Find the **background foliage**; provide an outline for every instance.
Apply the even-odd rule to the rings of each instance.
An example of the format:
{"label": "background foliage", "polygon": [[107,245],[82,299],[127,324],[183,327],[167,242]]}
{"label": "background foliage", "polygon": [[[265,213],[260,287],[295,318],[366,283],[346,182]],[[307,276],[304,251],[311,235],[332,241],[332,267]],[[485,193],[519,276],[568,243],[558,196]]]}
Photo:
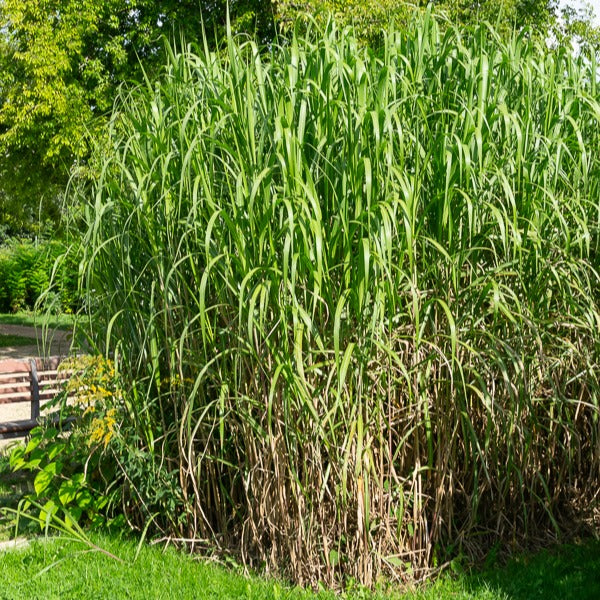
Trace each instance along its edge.
{"label": "background foliage", "polygon": [[553,0],[535,0],[524,2],[517,0],[485,0],[474,3],[469,0],[439,0],[431,2],[424,0],[409,1],[401,0],[367,1],[351,0],[308,0],[299,2],[286,0],[276,1],[278,22],[284,29],[308,15],[324,21],[332,14],[341,25],[353,25],[359,38],[372,44],[376,42],[392,20],[400,27],[406,24],[417,11],[426,9],[428,3],[437,15],[443,16],[452,24],[470,25],[486,21],[493,23],[498,31],[506,34],[526,27],[542,39],[547,35],[556,22],[557,6]]}
{"label": "background foliage", "polygon": [[[142,80],[144,74],[151,75],[163,57],[163,35],[178,37],[181,33],[190,39],[198,39],[203,28],[220,36],[225,24],[226,1],[196,2],[137,0],[125,3],[115,0],[97,2],[68,0],[1,0],[0,5],[0,65],[2,69],[0,93],[0,226],[3,222],[15,233],[30,228],[41,214],[43,220],[58,221],[62,194],[67,181],[73,173],[83,178],[91,142],[99,137],[119,87],[122,83]],[[257,31],[263,36],[272,36],[273,22],[269,3],[247,0],[229,2],[236,31]]]}
{"label": "background foliage", "polygon": [[[38,242],[12,240],[7,244],[0,247],[0,312],[15,312],[25,309],[33,310],[39,298],[45,296],[45,308],[54,311],[63,311],[72,312],[80,306],[78,299],[78,262],[76,244],[68,253],[66,246],[59,242],[46,241]],[[59,257],[64,258],[55,264]],[[53,278],[52,288],[50,285]]]}

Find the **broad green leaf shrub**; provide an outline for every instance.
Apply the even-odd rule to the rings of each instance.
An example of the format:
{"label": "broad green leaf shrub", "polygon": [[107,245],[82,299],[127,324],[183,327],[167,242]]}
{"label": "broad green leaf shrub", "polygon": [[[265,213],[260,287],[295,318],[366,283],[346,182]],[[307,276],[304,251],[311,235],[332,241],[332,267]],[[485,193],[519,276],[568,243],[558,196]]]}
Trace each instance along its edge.
{"label": "broad green leaf shrub", "polygon": [[[598,203],[600,191],[600,106],[595,63],[538,45],[524,32],[506,41],[488,27],[465,31],[443,29],[427,15],[403,30],[387,32],[377,56],[361,46],[349,30],[314,28],[262,53],[251,40],[229,39],[223,52],[172,51],[159,81],[122,95],[111,120],[110,146],[96,156],[101,168],[85,211],[88,224],[82,264],[92,346],[114,357],[128,401],[124,408],[131,435],[123,439],[155,485],[121,487],[128,522],[140,528],[148,521],[179,538],[203,541],[303,582],[352,580],[371,586],[381,575],[408,580],[453,555],[476,558],[494,543],[554,536],[570,528],[581,507],[593,506],[599,485],[598,364],[600,345]],[[178,494],[159,487],[174,480]]]}
{"label": "broad green leaf shrub", "polygon": [[10,466],[14,471],[28,470],[34,473],[33,488],[20,504],[19,519],[26,515],[38,521],[43,529],[52,525],[55,518],[69,527],[84,526],[95,528],[123,528],[124,517],[115,500],[121,497],[115,490],[122,482],[113,450],[115,440],[120,434],[124,400],[119,380],[111,361],[98,357],[82,356],[62,362],[59,368],[73,371],[62,391],[45,408],[50,411],[40,425],[32,431],[25,446],[16,446],[10,456]]}
{"label": "broad green leaf shrub", "polygon": [[67,253],[67,249],[61,242],[47,241],[36,243],[26,240],[13,240],[4,244],[0,249],[0,312],[15,312],[19,310],[31,310],[35,308],[38,301],[45,297],[46,304],[52,303],[55,309],[70,312],[77,310],[80,304],[78,293],[78,266],[77,249],[74,245]]}
{"label": "broad green leaf shrub", "polygon": [[[82,355],[63,361],[58,369],[71,371],[61,393],[45,405],[45,414],[39,426],[33,429],[25,445],[16,446],[10,455],[10,465],[13,471],[32,471],[33,487],[23,498],[17,511],[12,510],[15,520],[28,519],[39,524],[42,529],[58,529],[64,532],[80,532],[85,529],[124,530],[129,512],[140,512],[152,518],[159,509],[168,511],[159,523],[167,523],[170,528],[165,534],[182,527],[186,515],[176,511],[183,502],[182,494],[173,470],[157,465],[152,466],[153,456],[141,448],[135,429],[127,418],[128,400],[122,388],[120,375],[116,372],[113,362],[100,356]],[[130,491],[128,508],[122,505],[124,487]]]}

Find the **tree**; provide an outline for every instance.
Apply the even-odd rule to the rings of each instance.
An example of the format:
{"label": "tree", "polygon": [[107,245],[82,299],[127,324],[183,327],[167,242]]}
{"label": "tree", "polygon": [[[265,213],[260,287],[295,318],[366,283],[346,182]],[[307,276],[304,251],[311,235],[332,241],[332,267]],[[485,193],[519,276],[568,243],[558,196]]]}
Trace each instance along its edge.
{"label": "tree", "polygon": [[530,28],[536,34],[543,38],[547,35],[555,20],[557,12],[557,0],[482,0],[478,1],[468,0],[441,0],[435,3],[438,8],[448,16],[452,22],[457,23],[471,24],[478,21],[488,21],[494,24],[501,31],[510,31],[514,29]]}
{"label": "tree", "polygon": [[321,22],[332,14],[341,25],[353,25],[358,36],[365,41],[372,43],[391,20],[403,23],[415,10],[414,4],[401,0],[306,0],[302,2],[291,0],[282,0],[277,3],[277,16],[280,27],[285,30],[292,27],[298,19],[302,19],[309,15]]}
{"label": "tree", "polygon": [[585,4],[577,8],[566,6],[561,12],[561,18],[558,22],[554,32],[558,43],[563,45],[570,44],[575,47],[584,52],[595,52],[597,55],[600,50],[600,27],[594,25],[595,15],[593,8],[590,4]]}
{"label": "tree", "polygon": [[[140,80],[143,70],[150,75],[162,61],[163,35],[181,34],[190,41],[201,39],[203,27],[209,34],[222,32],[226,22],[227,0],[169,0],[158,2],[149,0],[0,0],[0,64],[2,71],[0,91],[0,225],[21,228],[32,215],[43,215],[44,219],[56,219],[61,193],[75,165],[88,157],[91,140],[97,137],[104,123],[104,116],[110,110],[118,88],[123,82]],[[257,30],[261,37],[272,36],[273,20],[270,5],[259,0],[234,0],[230,3],[234,27],[239,31]],[[16,219],[14,208],[23,207]]]}
{"label": "tree", "polygon": [[[319,0],[282,0],[277,3],[280,22],[284,25],[293,23],[300,14],[323,15],[334,14],[339,21],[354,25],[363,39],[373,41],[392,18],[402,23],[413,14],[416,9],[423,9],[429,4],[429,0]],[[554,23],[557,11],[557,0],[432,0],[433,11],[444,17],[454,24],[471,24],[482,21],[489,21],[495,24],[498,30],[510,31],[514,28],[528,27],[543,37]]]}

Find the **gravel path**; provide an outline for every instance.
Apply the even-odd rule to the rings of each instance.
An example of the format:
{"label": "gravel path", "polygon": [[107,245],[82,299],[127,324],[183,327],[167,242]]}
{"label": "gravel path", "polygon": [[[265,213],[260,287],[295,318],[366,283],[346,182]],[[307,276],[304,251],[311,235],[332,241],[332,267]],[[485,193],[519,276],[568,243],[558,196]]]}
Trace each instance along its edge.
{"label": "gravel path", "polygon": [[19,548],[27,547],[29,544],[29,540],[25,538],[19,538],[6,541],[0,541],[0,551],[11,550]]}

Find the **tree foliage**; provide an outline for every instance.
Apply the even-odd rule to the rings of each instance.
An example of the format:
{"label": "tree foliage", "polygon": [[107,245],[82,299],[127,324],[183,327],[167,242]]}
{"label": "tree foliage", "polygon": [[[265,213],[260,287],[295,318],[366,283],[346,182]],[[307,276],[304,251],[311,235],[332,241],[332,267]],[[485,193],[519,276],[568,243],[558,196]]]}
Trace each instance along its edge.
{"label": "tree foliage", "polygon": [[376,39],[392,20],[401,23],[405,22],[415,10],[415,4],[400,0],[307,0],[303,2],[296,2],[292,0],[281,0],[277,5],[277,16],[280,27],[284,30],[292,27],[299,19],[304,20],[308,16],[322,22],[332,16],[342,25],[353,25],[360,38],[372,42]]}
{"label": "tree foliage", "polygon": [[600,50],[600,27],[594,25],[595,16],[592,5],[585,4],[577,8],[568,6],[563,8],[561,12],[562,18],[555,32],[558,43],[564,45],[572,44],[577,47],[582,51],[587,53],[592,52],[598,53]]}
{"label": "tree foliage", "polygon": [[[282,0],[277,3],[279,18],[284,27],[294,22],[301,15],[315,15],[317,19],[333,14],[338,22],[354,25],[362,38],[372,42],[376,38],[392,19],[401,23],[411,16],[416,10],[423,9],[430,4],[429,0],[307,0],[301,2],[290,0]],[[453,24],[472,24],[483,21],[491,21],[499,31],[507,33],[512,30],[528,27],[541,36],[546,35],[555,20],[557,8],[556,0],[479,0],[432,0],[433,10]]]}
{"label": "tree foliage", "polygon": [[[353,24],[362,41],[375,42],[392,20],[399,25],[408,21],[415,10],[424,10],[426,0],[163,0],[0,0],[0,219],[0,228],[17,231],[37,223],[55,222],[59,215],[62,190],[76,166],[85,162],[89,155],[91,140],[98,139],[119,87],[123,82],[138,81],[145,75],[152,76],[163,57],[163,36],[181,36],[190,41],[200,41],[205,30],[210,41],[222,38],[226,27],[228,7],[233,32],[255,32],[263,42],[273,40],[279,30],[289,29],[299,16],[309,14],[319,21],[333,14],[340,24]],[[433,9],[451,22],[467,23],[489,19],[506,31],[527,26],[543,38],[556,23],[556,0],[436,0]],[[562,41],[572,34],[596,44],[599,32],[590,27],[590,16],[571,11],[567,25],[556,37]]]}
{"label": "tree foliage", "polygon": [[556,16],[557,6],[557,0],[483,0],[479,1],[467,0],[441,0],[434,3],[455,23],[472,23],[480,21],[488,21],[494,24],[501,32],[514,29],[530,28],[533,32],[541,36],[546,36],[553,24]]}
{"label": "tree foliage", "polygon": [[[150,75],[162,60],[162,35],[181,34],[188,40],[199,39],[203,28],[218,35],[226,25],[226,0],[207,2],[169,0],[159,3],[152,0],[0,0],[0,64],[3,73],[0,88],[0,223],[11,228],[23,227],[34,214],[53,220],[58,213],[60,194],[75,164],[88,156],[91,139],[96,139],[104,123],[103,115],[110,111],[117,89],[124,81],[139,80],[145,73]],[[259,36],[268,37],[273,21],[267,4],[254,0],[239,0],[230,3],[234,25],[239,30],[258,30]]]}

